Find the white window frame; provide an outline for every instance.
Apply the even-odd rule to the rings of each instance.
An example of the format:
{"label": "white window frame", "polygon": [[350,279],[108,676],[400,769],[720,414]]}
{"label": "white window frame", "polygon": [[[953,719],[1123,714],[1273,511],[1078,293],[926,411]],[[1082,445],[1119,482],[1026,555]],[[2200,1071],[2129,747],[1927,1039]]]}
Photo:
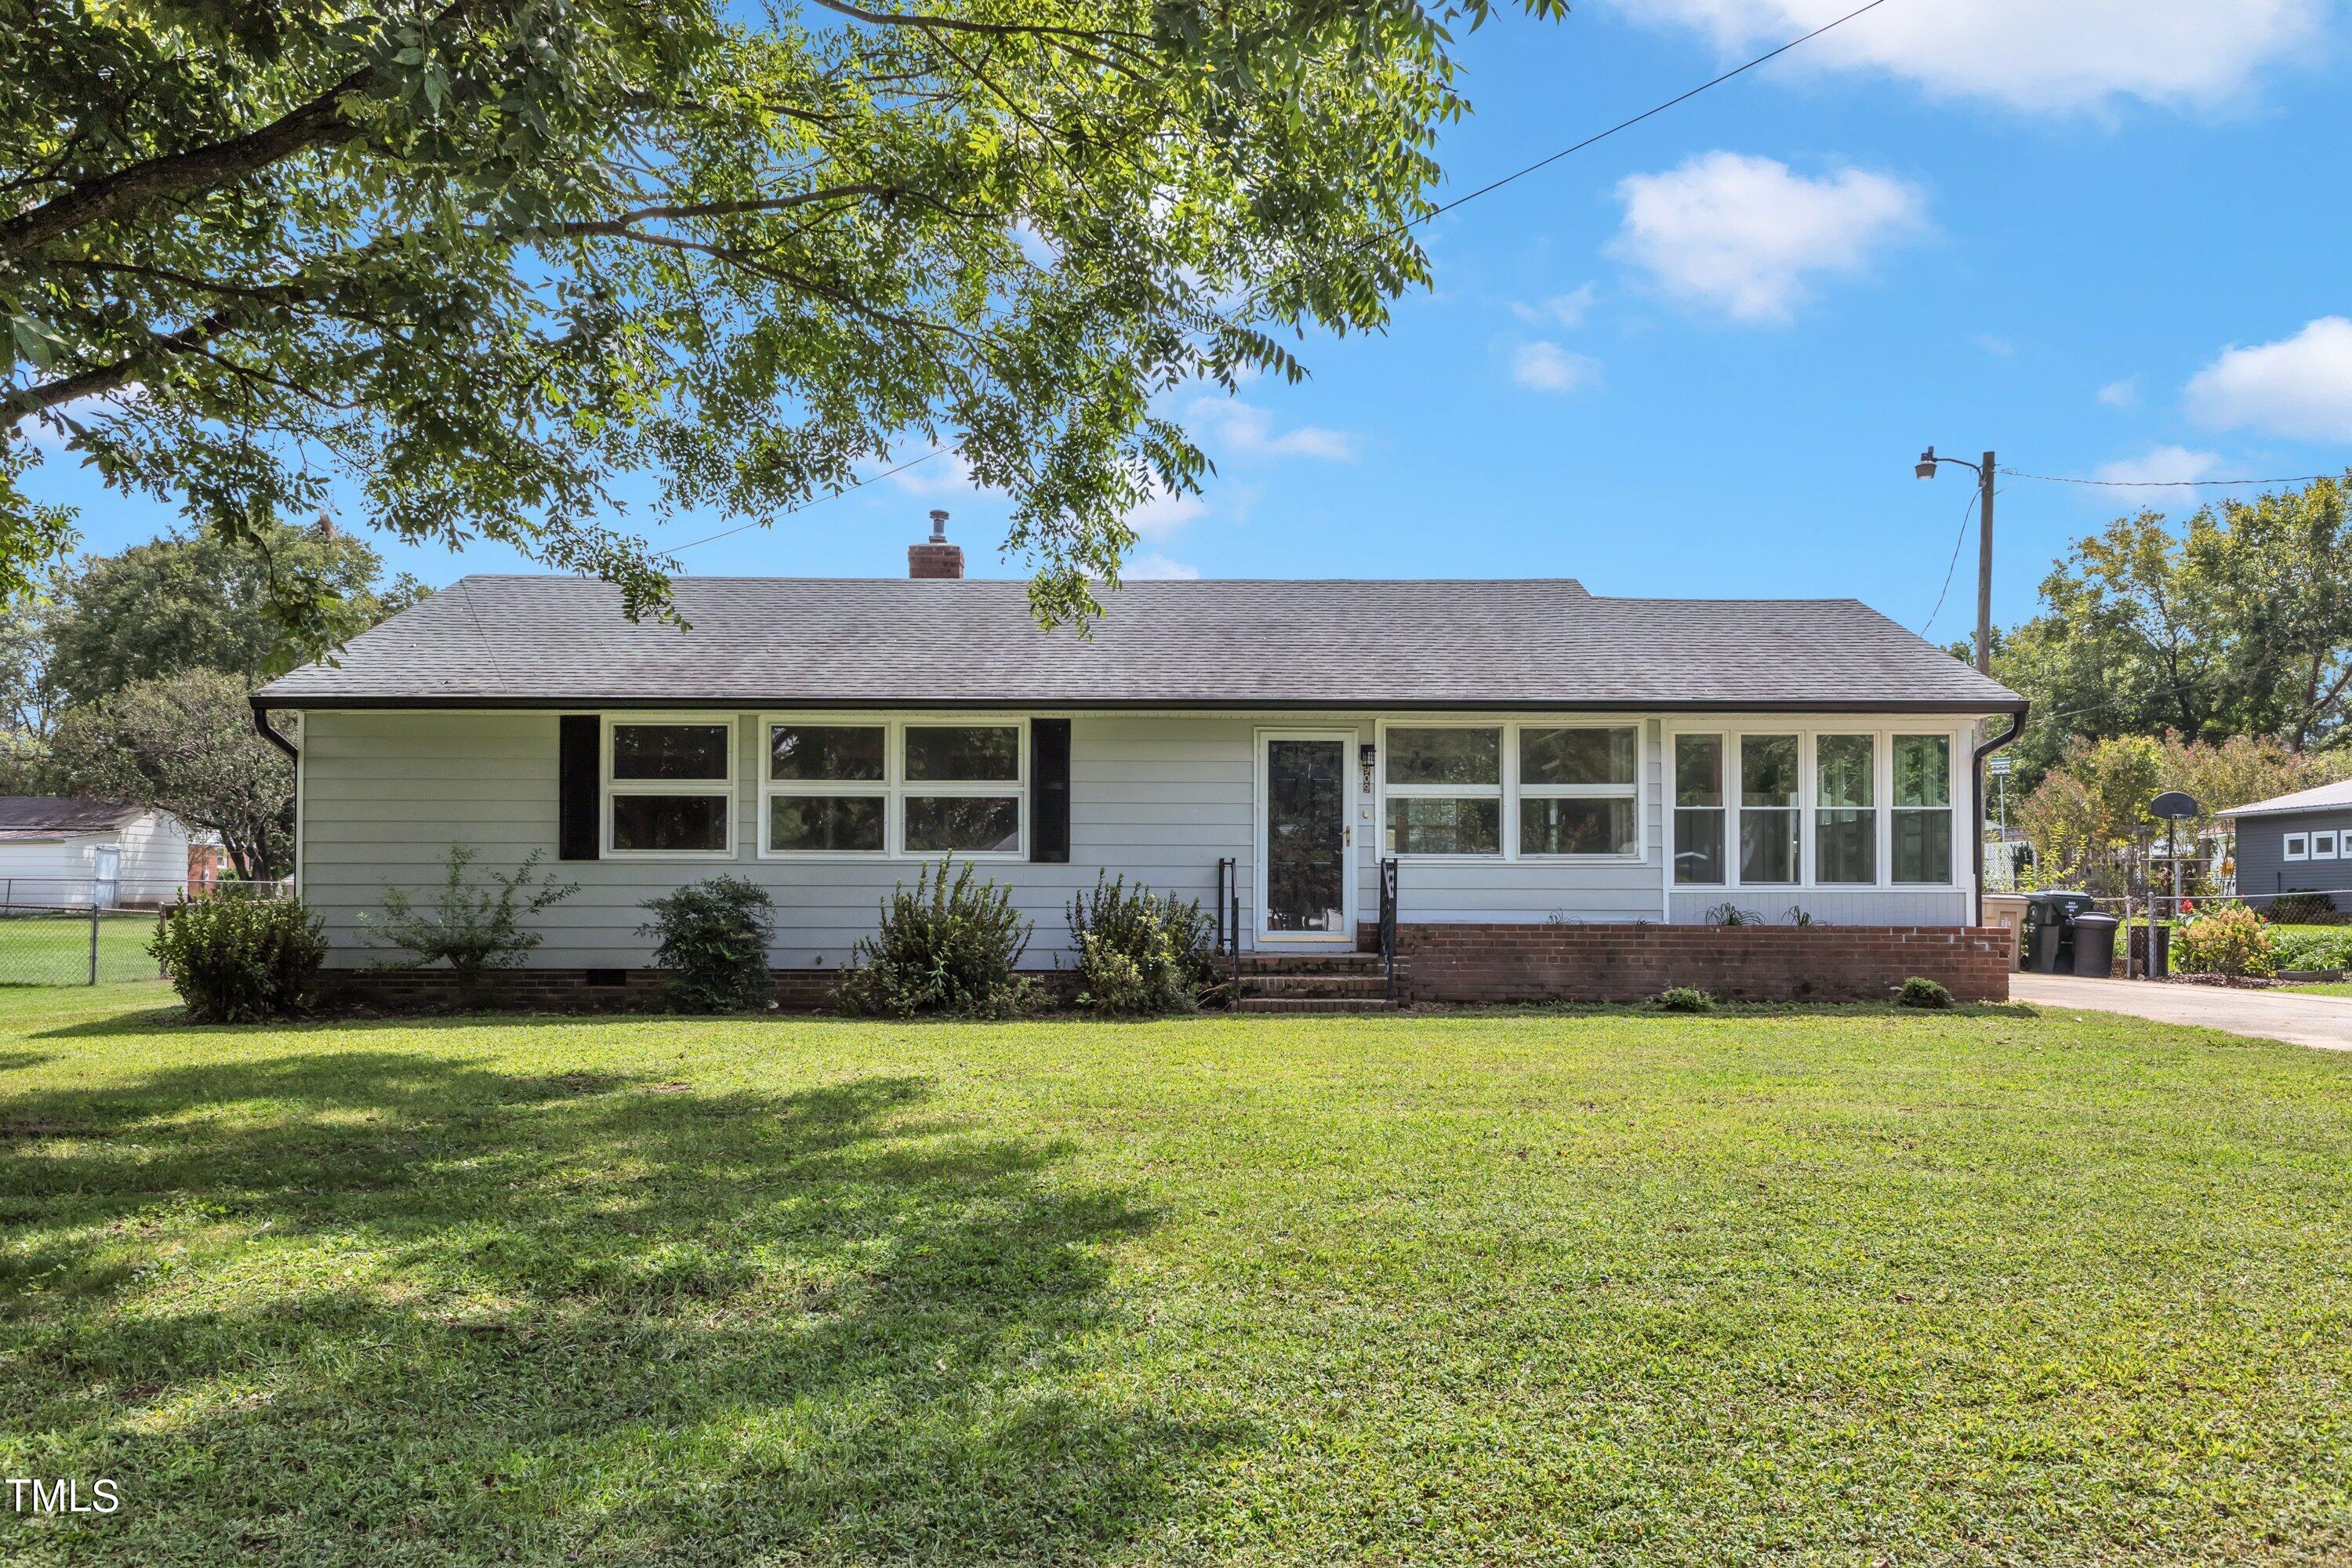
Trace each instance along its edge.
{"label": "white window frame", "polygon": [[[1802,763],[1811,763],[1806,828],[1812,837],[1806,849],[1810,858],[1806,868],[1815,885],[1824,889],[1875,888],[1892,869],[1882,861],[1883,846],[1892,848],[1892,805],[1882,786],[1882,774],[1891,779],[1892,736],[1873,730],[1815,730],[1805,738]],[[1872,820],[1873,877],[1867,880],[1826,880],[1820,876],[1822,816],[1833,811],[1862,811]],[[1825,739],[1841,739],[1859,736],[1871,742],[1870,804],[1863,806],[1827,805],[1821,801],[1820,744]],[[1887,753],[1886,764],[1882,765],[1880,753]],[[1902,731],[1906,734],[1927,733],[1916,730]]]}
{"label": "white window frame", "polygon": [[[759,716],[759,819],[756,842],[759,859],[834,862],[889,860],[937,863],[951,852],[911,850],[906,847],[905,820],[908,799],[918,796],[1012,797],[1020,815],[1017,847],[1012,850],[953,850],[957,860],[1007,862],[1026,861],[1032,846],[1031,792],[1034,763],[1031,716],[999,712],[832,710],[764,712]],[[781,795],[835,795],[869,793],[886,799],[885,847],[881,850],[777,850],[769,846],[769,799]],[[795,725],[875,728],[885,730],[885,781],[773,781],[767,776],[772,728]],[[1012,728],[1018,733],[1018,768],[1014,781],[909,781],[906,766],[906,731],[930,728]]]}
{"label": "white window frame", "polygon": [[[1376,755],[1372,797],[1372,838],[1381,857],[1413,863],[1493,864],[1502,862],[1580,866],[1645,863],[1648,856],[1647,717],[1639,715],[1546,714],[1470,714],[1450,712],[1429,715],[1402,713],[1381,717],[1373,726]],[[1631,785],[1522,785],[1519,776],[1519,732],[1526,730],[1579,729],[1632,730],[1635,738],[1636,778]],[[1520,849],[1520,803],[1522,798],[1626,798],[1630,795],[1635,810],[1636,845],[1633,853],[1573,854],[1526,853]],[[1449,729],[1492,730],[1499,732],[1498,783],[1493,786],[1455,784],[1393,784],[1387,780],[1391,730]],[[1499,798],[1500,843],[1494,853],[1423,853],[1389,850],[1387,805],[1391,798]]]}
{"label": "white window frame", "polygon": [[[731,713],[622,711],[601,714],[600,739],[600,851],[607,858],[642,860],[731,861],[738,858],[738,797],[741,768],[740,740],[737,715]],[[723,726],[727,734],[728,773],[724,782],[699,780],[618,780],[614,775],[614,733],[618,727],[654,727],[677,725]],[[622,849],[615,847],[613,804],[617,795],[712,795],[725,798],[726,847],[719,850],[655,850]]]}
{"label": "white window frame", "polygon": [[[892,786],[898,742],[891,721],[879,715],[849,715],[828,713],[762,713],[759,720],[757,753],[759,780],[757,858],[765,860],[884,860],[891,858],[893,826],[898,814]],[[885,833],[878,849],[778,849],[771,843],[772,801],[781,796],[871,796],[883,802]],[[779,727],[819,727],[878,730],[883,739],[884,776],[878,781],[775,780],[772,776],[773,731]]]}
{"label": "white window frame", "polygon": [[2337,856],[2338,834],[2333,830],[2314,830],[2311,835],[2310,858],[2313,861],[2336,859]]}
{"label": "white window frame", "polygon": [[2310,835],[2306,832],[2283,834],[2282,853],[2284,861],[2301,862],[2309,859],[2309,842]]}
{"label": "white window frame", "polygon": [[[1661,740],[1661,810],[1665,883],[1671,894],[1746,890],[1834,894],[1845,892],[1928,892],[1965,890],[1970,886],[1962,818],[1971,807],[1967,770],[1971,743],[1969,727],[1941,716],[1845,718],[1797,714],[1675,715],[1664,721]],[[1752,883],[1739,879],[1739,743],[1746,735],[1799,735],[1799,875],[1797,882]],[[1818,736],[1856,733],[1874,735],[1874,814],[1876,830],[1875,882],[1821,882],[1817,877]],[[1896,736],[1931,736],[1948,739],[1948,808],[1954,822],[1949,880],[1941,882],[1893,881],[1894,742]],[[1714,735],[1723,740],[1725,847],[1725,879],[1719,882],[1683,882],[1673,879],[1678,852],[1672,795],[1675,746],[1683,735]]]}
{"label": "white window frame", "polygon": [[[1796,831],[1793,848],[1795,878],[1782,881],[1741,881],[1740,885],[1763,889],[1793,889],[1811,885],[1815,833],[1808,816],[1816,772],[1813,731],[1800,723],[1779,726],[1759,726],[1735,732],[1727,758],[1727,805],[1730,811],[1726,847],[1727,876],[1737,876],[1742,854],[1744,817],[1751,812],[1792,816]],[[1746,743],[1750,740],[1793,739],[1797,748],[1797,774],[1789,805],[1749,807],[1745,801],[1744,767]]]}
{"label": "white window frame", "polygon": [[[1455,715],[1442,718],[1382,720],[1376,727],[1377,752],[1374,841],[1381,857],[1419,863],[1445,862],[1491,863],[1511,858],[1516,843],[1514,813],[1510,809],[1511,789],[1516,770],[1516,750],[1511,723],[1499,716],[1468,717]],[[1458,784],[1394,784],[1387,777],[1391,758],[1391,729],[1491,731],[1497,734],[1497,781],[1492,785]],[[1390,849],[1387,808],[1390,798],[1497,799],[1498,844],[1496,852],[1409,852]]]}
{"label": "white window frame", "polygon": [[[1723,729],[1701,726],[1680,729],[1668,726],[1662,736],[1660,799],[1665,879],[1669,889],[1714,889],[1728,886],[1736,856],[1734,786],[1730,773],[1736,753],[1736,737]],[[1680,852],[1675,814],[1685,809],[1713,812],[1717,818],[1721,835],[1719,850],[1726,870],[1726,880],[1684,882],[1675,876]],[[1718,804],[1714,807],[1697,806],[1685,808],[1679,805],[1678,740],[1686,736],[1717,741]]]}
{"label": "white window frame", "polygon": [[[1964,842],[1959,819],[1964,795],[1958,775],[1965,741],[1948,731],[1915,725],[1891,727],[1887,733],[1885,775],[1887,787],[1885,812],[1881,832],[1888,858],[1884,873],[1885,886],[1901,889],[1942,888],[1960,885],[1960,850]],[[1926,812],[1942,810],[1948,817],[1948,878],[1944,882],[1900,881],[1894,879],[1893,850],[1895,816],[1899,811]],[[1893,788],[1895,742],[1906,738],[1930,738],[1945,740],[1947,752],[1946,802],[1943,806],[1903,806],[1895,801]]]}
{"label": "white window frame", "polygon": [[[1642,774],[1646,725],[1638,717],[1630,721],[1600,718],[1578,718],[1551,721],[1518,721],[1508,724],[1505,742],[1508,754],[1505,773],[1510,783],[1506,810],[1507,847],[1510,858],[1551,863],[1578,864],[1637,863],[1645,858],[1646,839]],[[1519,779],[1521,734],[1528,730],[1630,730],[1633,735],[1634,779],[1627,784],[1529,784]],[[1521,848],[1520,817],[1522,802],[1530,799],[1593,799],[1631,801],[1635,823],[1634,852],[1574,853],[1528,852]]]}

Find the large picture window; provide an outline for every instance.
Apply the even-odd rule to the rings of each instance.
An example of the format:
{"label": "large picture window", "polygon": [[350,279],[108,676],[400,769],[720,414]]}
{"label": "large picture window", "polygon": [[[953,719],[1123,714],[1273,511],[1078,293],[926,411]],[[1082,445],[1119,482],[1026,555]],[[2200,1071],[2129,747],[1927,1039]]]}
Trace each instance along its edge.
{"label": "large picture window", "polygon": [[607,853],[727,858],[733,854],[734,726],[731,720],[662,721],[614,720],[606,731]]}
{"label": "large picture window", "polygon": [[1892,845],[1892,881],[1900,884],[1945,884],[1952,880],[1951,738],[1948,735],[1897,735],[1893,738]]}
{"label": "large picture window", "polygon": [[1524,856],[1632,857],[1640,855],[1639,805],[1639,730],[1635,726],[1553,727],[1528,725],[1517,729],[1518,850]]}
{"label": "large picture window", "polygon": [[1502,732],[1500,727],[1392,727],[1386,731],[1386,849],[1393,855],[1499,855],[1502,848]]}
{"label": "large picture window", "polygon": [[1024,726],[1017,722],[891,721],[814,718],[771,721],[766,726],[767,776],[762,783],[762,853],[772,856],[1018,855],[1024,851],[1026,762]]}
{"label": "large picture window", "polygon": [[1739,803],[1739,879],[1744,884],[1791,884],[1800,880],[1799,736],[1792,734],[1745,734],[1738,738]]}

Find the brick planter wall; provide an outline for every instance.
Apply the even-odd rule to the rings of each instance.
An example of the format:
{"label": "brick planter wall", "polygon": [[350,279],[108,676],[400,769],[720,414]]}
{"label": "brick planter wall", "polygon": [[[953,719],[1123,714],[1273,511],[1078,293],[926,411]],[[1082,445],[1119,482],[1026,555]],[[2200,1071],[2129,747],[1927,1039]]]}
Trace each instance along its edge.
{"label": "brick planter wall", "polygon": [[1958,1001],[2007,1001],[2013,933],[2005,928],[1811,926],[1754,927],[1427,923],[1400,926],[1399,990],[1412,1001],[1456,1003],[1559,1001],[1624,1002],[1648,998],[1671,986],[1690,985],[1727,999],[1763,1001],[1886,1000],[1904,979],[1916,974],[1942,983]]}

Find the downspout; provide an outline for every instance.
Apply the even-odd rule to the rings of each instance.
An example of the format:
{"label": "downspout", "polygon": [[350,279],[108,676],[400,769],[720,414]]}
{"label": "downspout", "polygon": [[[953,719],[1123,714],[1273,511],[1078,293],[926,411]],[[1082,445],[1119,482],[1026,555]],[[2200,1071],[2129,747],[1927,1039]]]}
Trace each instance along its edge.
{"label": "downspout", "polygon": [[1972,809],[1976,817],[1972,833],[1972,926],[1983,926],[1984,844],[1982,831],[1983,763],[1989,755],[2013,742],[2022,731],[2030,708],[2030,701],[2011,713],[2009,730],[1977,747],[1972,754]]}
{"label": "downspout", "polygon": [[299,762],[299,749],[271,723],[267,708],[256,700],[252,706],[255,726],[259,734],[280,750],[291,760]]}

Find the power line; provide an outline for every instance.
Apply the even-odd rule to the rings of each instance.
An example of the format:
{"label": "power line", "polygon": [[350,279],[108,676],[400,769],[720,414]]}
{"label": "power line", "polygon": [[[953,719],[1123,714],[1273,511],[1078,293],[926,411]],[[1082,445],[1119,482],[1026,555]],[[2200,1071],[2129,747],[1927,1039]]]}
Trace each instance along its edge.
{"label": "power line", "polygon": [[2198,488],[2306,483],[2336,479],[2342,476],[2324,474],[2270,478],[2155,481],[2114,480],[2026,473],[2002,467],[1998,471],[2004,476],[2032,480],[2102,488]]}
{"label": "power line", "polygon": [[1948,572],[1934,608],[1922,626],[1920,635],[1924,637],[1932,626],[1945,602],[1956,571],[1958,559],[1967,537],[1969,517],[1978,504],[1979,497],[1972,493],[1968,498]]}
{"label": "power line", "polygon": [[943,446],[878,474],[860,479],[836,491],[804,501],[770,518],[759,519],[677,547],[670,553],[674,555],[790,516],[837,499],[870,484],[905,471],[940,456],[950,448]]}
{"label": "power line", "polygon": [[1864,5],[1652,108],[1433,209],[1428,214],[1402,225],[1391,232],[1401,232],[1428,222],[1678,105],[1831,31],[1883,5],[1887,0],[1870,0]]}

